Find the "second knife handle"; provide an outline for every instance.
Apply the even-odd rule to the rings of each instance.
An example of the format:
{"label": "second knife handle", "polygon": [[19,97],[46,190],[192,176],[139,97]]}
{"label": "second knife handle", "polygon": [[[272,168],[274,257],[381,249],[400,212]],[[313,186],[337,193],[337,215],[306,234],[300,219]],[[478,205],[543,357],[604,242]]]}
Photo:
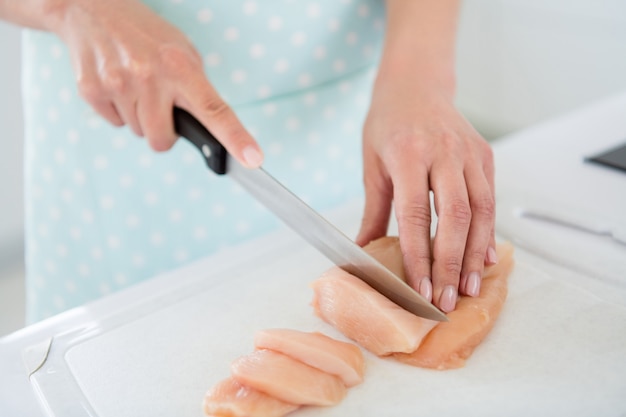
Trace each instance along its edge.
{"label": "second knife handle", "polygon": [[188,140],[198,148],[210,169],[221,176],[227,172],[227,157],[228,153],[224,147],[196,118],[186,111],[175,106],[173,112],[175,131],[182,137]]}

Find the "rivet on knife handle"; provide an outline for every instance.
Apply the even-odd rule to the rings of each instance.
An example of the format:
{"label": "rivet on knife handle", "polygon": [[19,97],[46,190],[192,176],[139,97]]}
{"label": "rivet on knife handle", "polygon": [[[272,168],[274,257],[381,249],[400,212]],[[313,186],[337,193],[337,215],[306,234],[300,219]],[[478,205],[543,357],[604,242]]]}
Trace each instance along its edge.
{"label": "rivet on knife handle", "polygon": [[185,110],[175,107],[173,113],[175,130],[181,136],[187,139],[199,149],[203,156],[209,168],[217,174],[222,175],[227,172],[227,151],[219,141],[195,118]]}

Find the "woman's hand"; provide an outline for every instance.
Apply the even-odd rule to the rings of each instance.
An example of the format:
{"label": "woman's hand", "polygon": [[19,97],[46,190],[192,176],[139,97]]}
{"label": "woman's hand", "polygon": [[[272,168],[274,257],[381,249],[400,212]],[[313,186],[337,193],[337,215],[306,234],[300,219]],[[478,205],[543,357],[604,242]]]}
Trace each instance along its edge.
{"label": "woman's hand", "polygon": [[[357,241],[361,245],[386,234],[393,201],[408,282],[415,289],[445,312],[454,310],[458,293],[475,296],[479,293],[484,264],[496,262],[494,231],[494,166],[491,148],[453,106],[451,95],[432,87],[419,85],[417,77],[381,80],[379,76],[374,92],[372,104],[364,128],[364,175],[366,202],[362,225]],[[435,238],[431,248],[431,219],[430,190],[434,195],[434,204],[438,220]]]}
{"label": "woman's hand", "polygon": [[55,6],[51,11],[47,28],[60,36],[69,48],[80,94],[101,115],[115,126],[128,125],[137,135],[145,137],[154,150],[163,151],[170,149],[177,138],[173,125],[172,109],[176,105],[191,113],[213,133],[234,157],[248,167],[260,166],[263,157],[259,147],[205,76],[202,59],[185,35],[138,0],[52,0]]}

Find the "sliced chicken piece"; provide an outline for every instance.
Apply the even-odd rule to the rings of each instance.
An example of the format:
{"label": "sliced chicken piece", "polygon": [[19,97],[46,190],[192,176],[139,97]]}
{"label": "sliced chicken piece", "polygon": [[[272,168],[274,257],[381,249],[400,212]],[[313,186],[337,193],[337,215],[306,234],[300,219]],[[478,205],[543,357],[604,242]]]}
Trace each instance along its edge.
{"label": "sliced chicken piece", "polygon": [[231,367],[231,372],[234,379],[241,384],[258,390],[285,402],[301,405],[316,405],[325,406],[337,404],[345,397],[347,389],[342,380],[338,377],[319,370],[281,353],[276,352],[266,349],[261,349],[241,357],[234,361]]}
{"label": "sliced chicken piece", "polygon": [[490,331],[501,311],[507,295],[507,279],[511,272],[514,264],[513,257],[513,246],[509,244],[501,244],[496,248],[499,260],[498,264],[486,268],[481,285],[480,295],[476,297],[464,296],[460,298],[454,311],[447,314],[449,322],[440,323],[427,335],[418,349],[413,354],[398,353],[393,356],[401,361],[415,366],[442,370],[462,367],[467,359]]}
{"label": "sliced chicken piece", "polygon": [[212,417],[281,417],[299,408],[299,406],[282,401],[249,387],[243,386],[232,378],[227,378],[216,385],[208,391],[204,399],[203,407],[206,415]]}
{"label": "sliced chicken piece", "polygon": [[332,268],[311,284],[315,294],[312,304],[317,315],[368,350],[378,355],[386,355],[396,352],[412,352],[416,350],[426,334],[435,326],[437,322],[420,318],[403,309],[376,291],[359,279],[339,268]]}
{"label": "sliced chicken piece", "polygon": [[282,353],[315,368],[330,374],[338,376],[348,388],[363,382],[364,370],[364,359],[360,348],[353,344],[336,340],[319,332],[305,332],[288,329],[269,329],[256,332],[254,341],[256,349],[268,349]]}

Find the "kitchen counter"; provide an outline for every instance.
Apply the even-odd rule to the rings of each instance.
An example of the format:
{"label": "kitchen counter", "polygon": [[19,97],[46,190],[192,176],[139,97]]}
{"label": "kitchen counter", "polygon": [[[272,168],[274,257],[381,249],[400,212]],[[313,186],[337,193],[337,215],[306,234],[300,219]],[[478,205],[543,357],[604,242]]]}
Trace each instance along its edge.
{"label": "kitchen counter", "polygon": [[[562,415],[625,415],[626,407],[626,247],[601,236],[519,216],[520,210],[529,207],[571,212],[586,220],[603,221],[613,227],[626,228],[626,173],[586,163],[583,158],[626,141],[626,92],[497,141],[494,145],[497,166],[498,238],[515,242],[517,265],[510,282],[510,294],[502,316],[488,339],[462,370],[438,372],[407,367],[366,354],[368,369],[365,383],[353,389],[341,405],[328,409],[307,408],[296,415],[459,415]],[[49,415],[92,415],[96,416],[155,415],[201,416],[200,404],[204,391],[228,373],[229,361],[252,350],[252,330],[270,327],[290,327],[305,330],[320,330],[341,339],[341,335],[312,315],[308,283],[331,264],[288,229],[236,246],[118,293],[28,327],[0,339],[0,416],[38,417],[44,415],[37,397],[46,399]],[[351,237],[356,234],[362,202],[356,201],[325,215]]]}

